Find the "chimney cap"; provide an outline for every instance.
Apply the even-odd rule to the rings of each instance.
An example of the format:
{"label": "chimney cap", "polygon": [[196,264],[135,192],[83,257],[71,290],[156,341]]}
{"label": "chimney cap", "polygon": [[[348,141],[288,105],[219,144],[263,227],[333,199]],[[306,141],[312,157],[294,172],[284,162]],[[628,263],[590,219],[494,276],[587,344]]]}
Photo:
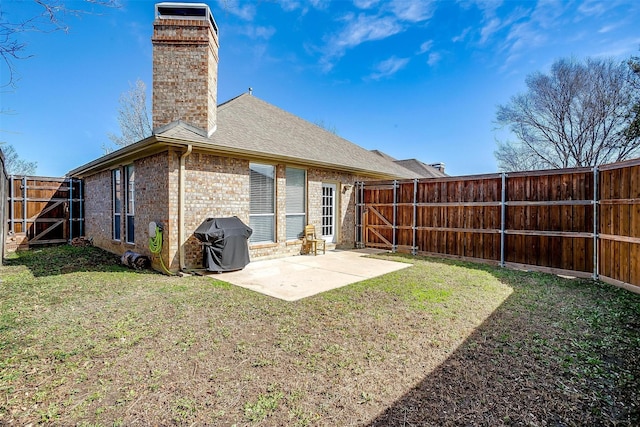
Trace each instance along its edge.
{"label": "chimney cap", "polygon": [[427,165],[430,166],[444,173],[445,167],[445,163],[441,162],[436,162],[438,163],[431,163]]}
{"label": "chimney cap", "polygon": [[156,19],[183,19],[204,20],[208,20],[214,29],[215,34],[218,34],[218,27],[215,21],[208,5],[204,3],[193,3],[171,2],[163,2],[155,4],[155,13]]}

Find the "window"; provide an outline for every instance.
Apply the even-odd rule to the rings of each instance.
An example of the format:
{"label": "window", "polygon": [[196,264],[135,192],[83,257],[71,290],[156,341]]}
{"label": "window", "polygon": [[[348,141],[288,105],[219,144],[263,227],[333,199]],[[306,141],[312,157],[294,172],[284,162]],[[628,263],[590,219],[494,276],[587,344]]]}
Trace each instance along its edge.
{"label": "window", "polygon": [[306,171],[302,169],[291,168],[287,167],[286,170],[286,240],[294,240],[300,238],[303,232],[306,221],[306,204],[305,200],[306,178]]}
{"label": "window", "polygon": [[121,173],[119,169],[117,169],[112,171],[112,189],[113,225],[113,232],[112,236],[114,240],[121,240],[121,223],[122,201],[121,176]]}
{"label": "window", "polygon": [[125,166],[126,206],[126,216],[125,220],[126,240],[127,243],[134,243],[135,239],[134,219],[135,209],[135,171],[133,165]]}
{"label": "window", "polygon": [[250,163],[250,227],[254,230],[250,240],[252,243],[259,242],[274,242],[275,238],[274,234],[275,228],[275,188],[274,184],[275,170],[274,166]]}

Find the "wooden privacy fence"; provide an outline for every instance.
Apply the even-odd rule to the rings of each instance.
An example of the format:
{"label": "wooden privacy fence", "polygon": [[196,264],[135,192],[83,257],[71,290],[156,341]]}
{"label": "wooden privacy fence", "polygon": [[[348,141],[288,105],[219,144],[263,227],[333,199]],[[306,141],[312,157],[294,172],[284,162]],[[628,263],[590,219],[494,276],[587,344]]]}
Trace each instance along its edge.
{"label": "wooden privacy fence", "polygon": [[598,278],[640,292],[640,159],[599,167],[411,180],[360,182],[356,184],[356,242],[361,246],[389,249],[393,251],[450,256],[463,259],[480,260],[510,267],[533,269],[577,276]]}
{"label": "wooden privacy fence", "polygon": [[83,213],[83,189],[81,180],[69,178],[55,178],[24,176],[10,176],[8,203],[9,213],[7,220],[10,235],[26,237],[29,246],[41,244],[63,243],[82,235],[84,222]]}

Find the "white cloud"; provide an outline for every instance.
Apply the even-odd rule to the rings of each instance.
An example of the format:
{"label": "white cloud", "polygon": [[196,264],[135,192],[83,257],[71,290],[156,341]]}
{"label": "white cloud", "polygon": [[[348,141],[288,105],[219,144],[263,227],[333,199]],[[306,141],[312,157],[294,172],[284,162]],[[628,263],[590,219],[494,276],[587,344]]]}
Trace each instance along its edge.
{"label": "white cloud", "polygon": [[[515,23],[523,20],[527,20],[533,14],[531,10],[523,7],[518,7],[511,13],[507,16],[501,19],[496,16],[497,9],[501,2],[486,1],[475,3],[483,13],[483,25],[480,31],[480,44],[485,44],[491,40],[497,32],[510,27]],[[466,37],[471,28],[467,28],[460,36],[453,37],[454,42],[461,40]],[[545,0],[541,0],[542,4]]]}
{"label": "white cloud", "polygon": [[567,5],[565,3],[552,0],[544,0],[539,2],[531,14],[530,21],[537,24],[542,28],[550,28],[558,25],[562,16],[567,9]]}
{"label": "white cloud", "polygon": [[366,41],[381,40],[398,33],[403,29],[401,25],[391,17],[384,17],[380,18],[366,15],[359,15],[354,21],[350,22],[343,32],[339,35],[335,41],[338,46],[349,48],[356,46]]}
{"label": "white cloud", "polygon": [[457,5],[461,7],[464,10],[468,10],[474,7],[478,9],[482,14],[484,21],[487,21],[496,16],[496,12],[498,8],[502,5],[503,1],[501,0],[456,0]]}
{"label": "white cloud", "polygon": [[362,9],[369,9],[378,4],[380,0],[354,0],[354,4],[357,8]]}
{"label": "white cloud", "polygon": [[[326,45],[321,49],[324,53],[320,63],[326,71],[330,70],[336,61],[342,57],[348,50],[366,42],[381,40],[405,31],[412,24],[426,21],[432,17],[434,12],[434,2],[430,0],[393,0],[389,2],[382,2],[375,14],[362,12],[358,14],[349,13],[336,20],[346,22],[344,28],[340,31],[324,38]],[[368,9],[378,4],[380,0],[355,0],[354,5],[361,9]]]}
{"label": "white cloud", "polygon": [[590,16],[599,16],[606,12],[607,6],[606,2],[599,0],[587,0],[581,4],[578,8],[578,12],[583,15]]}
{"label": "white cloud", "polygon": [[369,78],[376,80],[391,76],[406,66],[410,59],[408,58],[398,58],[394,56],[386,60],[382,61],[375,66],[375,72],[370,75]]}
{"label": "white cloud", "polygon": [[423,54],[429,51],[432,47],[434,42],[432,41],[434,40],[429,40],[422,43],[418,52],[416,53],[421,54]]}
{"label": "white cloud", "polygon": [[300,9],[303,16],[309,11],[310,7],[321,10],[326,9],[330,4],[330,0],[279,0],[278,3],[283,10],[287,12],[291,12]]}
{"label": "white cloud", "polygon": [[283,10],[288,12],[293,11],[301,7],[301,5],[299,1],[295,0],[281,0],[279,3],[281,7]]}
{"label": "white cloud", "polygon": [[276,29],[271,26],[246,26],[240,31],[251,38],[256,39],[260,38],[266,40],[270,38],[276,33]]}
{"label": "white cloud", "polygon": [[533,23],[529,22],[513,25],[500,51],[506,51],[506,57],[502,64],[501,71],[505,71],[523,57],[525,51],[542,46],[549,40],[546,32],[542,31]]}
{"label": "white cloud", "polygon": [[603,50],[593,55],[593,56],[598,57],[610,58],[611,57],[623,58],[627,58],[628,56],[636,53],[639,45],[640,45],[640,37],[633,38],[627,38],[616,41],[607,45],[606,49]]}
{"label": "white cloud", "polygon": [[470,31],[471,31],[472,27],[468,27],[464,29],[461,34],[452,38],[452,42],[456,43],[457,42],[462,41],[466,38]]}
{"label": "white cloud", "polygon": [[509,19],[508,26],[510,27],[501,50],[506,50],[510,57],[514,57],[524,50],[542,46],[548,42],[550,33],[549,30],[557,27],[562,24],[562,16],[565,10],[562,3],[550,1],[541,1],[531,13],[524,10],[517,10]]}
{"label": "white cloud", "polygon": [[331,69],[334,61],[342,57],[347,50],[369,41],[381,40],[403,31],[402,25],[395,19],[389,16],[383,16],[383,17],[361,14],[355,17],[351,14],[343,18],[347,23],[343,30],[333,36],[329,37],[327,45],[324,50],[325,54],[321,61],[325,70]]}
{"label": "white cloud", "polygon": [[430,54],[429,54],[427,62],[428,65],[433,67],[434,66],[442,59],[442,55],[440,53],[434,52]]}
{"label": "white cloud", "polygon": [[501,28],[501,23],[500,19],[496,18],[492,18],[486,25],[484,25],[480,32],[481,36],[480,43],[482,44],[486,43],[491,36]]}
{"label": "white cloud", "polygon": [[218,0],[218,3],[221,9],[225,11],[235,15],[244,20],[248,21],[252,21],[254,18],[256,13],[256,9],[255,5],[251,4],[240,5],[238,0]]}
{"label": "white cloud", "polygon": [[603,34],[611,31],[617,28],[619,26],[615,24],[609,24],[611,25],[606,25],[602,27],[597,32]]}
{"label": "white cloud", "polygon": [[326,9],[330,4],[330,0],[309,0],[309,2],[314,8],[322,10],[322,9]]}
{"label": "white cloud", "polygon": [[433,16],[434,10],[433,2],[425,0],[395,0],[390,3],[390,8],[392,12],[397,18],[401,20],[415,23],[416,22],[421,22],[429,19]]}

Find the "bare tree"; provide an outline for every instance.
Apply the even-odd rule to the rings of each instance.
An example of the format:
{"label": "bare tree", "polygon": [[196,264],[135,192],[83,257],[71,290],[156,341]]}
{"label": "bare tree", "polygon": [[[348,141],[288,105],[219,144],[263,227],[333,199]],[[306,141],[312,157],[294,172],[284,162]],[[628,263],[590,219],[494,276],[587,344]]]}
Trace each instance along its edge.
{"label": "bare tree", "polygon": [[539,156],[531,150],[524,150],[521,145],[514,142],[508,141],[503,143],[498,143],[498,149],[493,153],[500,167],[500,170],[507,171],[522,171],[544,169],[546,165]]}
{"label": "bare tree", "polygon": [[[64,21],[65,16],[92,13],[86,9],[74,9],[67,7],[63,0],[32,0],[41,7],[40,13],[22,21],[16,22],[10,21],[5,13],[0,10],[0,56],[8,71],[6,81],[2,82],[2,86],[13,86],[16,80],[15,61],[31,57],[27,52],[27,45],[18,37],[22,33],[28,31],[40,31],[44,32],[67,31],[68,27]],[[119,7],[119,0],[84,0],[86,4],[108,7]]]}
{"label": "bare tree", "polygon": [[[148,111],[146,99],[146,85],[142,80],[138,79],[133,86],[130,83],[130,90],[121,94],[119,100],[120,106],[118,110],[118,119],[121,132],[120,136],[113,134],[108,134],[109,139],[118,147],[123,147],[132,144],[145,138],[151,135],[152,131],[152,123]],[[106,152],[113,150],[109,147],[102,146]]]}
{"label": "bare tree", "polygon": [[495,154],[501,170],[510,170],[526,168],[560,168],[589,166],[626,159],[640,154],[640,144],[638,138],[629,139],[625,134],[631,120],[630,113],[638,96],[633,89],[630,68],[624,63],[617,63],[612,60],[588,59],[583,62],[561,59],[554,63],[549,74],[535,73],[526,78],[527,92],[512,97],[509,103],[498,107],[496,122],[503,127],[507,127],[517,137],[517,141],[499,142]]}
{"label": "bare tree", "polygon": [[28,162],[20,158],[13,146],[4,142],[0,142],[0,149],[4,155],[5,159],[5,169],[9,175],[34,175],[37,167],[37,162]]}
{"label": "bare tree", "polygon": [[630,112],[630,118],[631,122],[625,132],[626,136],[629,140],[636,140],[640,139],[640,57],[633,57],[627,62],[632,72],[631,79],[631,84],[634,90],[637,95],[635,104]]}

